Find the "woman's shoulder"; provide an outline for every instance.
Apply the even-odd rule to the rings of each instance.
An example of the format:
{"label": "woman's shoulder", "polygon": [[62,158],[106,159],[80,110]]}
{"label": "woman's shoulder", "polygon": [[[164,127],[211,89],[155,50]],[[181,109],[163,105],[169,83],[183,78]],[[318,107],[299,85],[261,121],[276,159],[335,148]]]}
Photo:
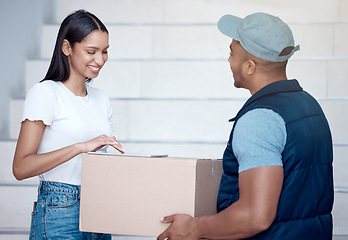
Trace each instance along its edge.
{"label": "woman's shoulder", "polygon": [[55,98],[57,91],[57,90],[59,87],[60,82],[56,82],[51,80],[46,80],[34,84],[30,90],[28,92],[26,96],[26,98],[35,99],[42,99]]}
{"label": "woman's shoulder", "polygon": [[53,90],[58,84],[59,86],[59,82],[54,81],[50,80],[46,80],[44,81],[38,82],[34,84],[32,88],[31,87],[30,91],[47,91],[49,89]]}

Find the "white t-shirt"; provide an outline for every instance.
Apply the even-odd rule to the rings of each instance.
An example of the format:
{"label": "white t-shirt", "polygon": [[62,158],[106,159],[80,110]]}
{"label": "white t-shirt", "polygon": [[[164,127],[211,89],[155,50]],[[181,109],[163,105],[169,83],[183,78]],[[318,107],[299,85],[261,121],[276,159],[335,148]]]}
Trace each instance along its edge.
{"label": "white t-shirt", "polygon": [[[22,121],[27,119],[31,121],[42,120],[46,127],[38,150],[38,154],[50,152],[80,142],[84,142],[103,134],[113,137],[112,120],[112,112],[108,96],[103,92],[95,88],[86,85],[87,91],[87,96],[81,97],[75,95],[61,82],[47,80],[40,83],[36,83],[28,93],[24,104]],[[80,153],[79,155],[49,171],[40,175],[39,177],[41,181],[51,181],[60,182],[77,185],[81,185],[81,169],[82,157]],[[106,151],[106,147],[98,151]]]}

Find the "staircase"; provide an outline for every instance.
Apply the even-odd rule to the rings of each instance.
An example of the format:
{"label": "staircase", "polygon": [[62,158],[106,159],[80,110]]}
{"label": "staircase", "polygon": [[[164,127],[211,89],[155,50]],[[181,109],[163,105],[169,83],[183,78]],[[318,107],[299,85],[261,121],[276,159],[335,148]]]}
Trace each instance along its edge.
{"label": "staircase", "polygon": [[[100,0],[96,2],[89,0],[55,0],[52,7],[55,11],[55,22],[42,26],[41,54],[38,59],[28,60],[26,64],[25,93],[36,83],[42,79],[48,68],[60,22],[68,14],[75,10],[82,8],[92,12],[104,22],[110,33],[109,60],[101,72],[99,77],[93,80],[92,85],[105,91],[110,97],[113,110],[114,125],[118,140],[122,143],[128,153],[151,154],[163,153],[178,157],[221,158],[232,126],[227,120],[235,115],[249,95],[246,90],[234,88],[232,76],[227,62],[230,40],[217,30],[216,23],[221,16],[227,13],[243,16],[256,11],[265,11],[279,16],[287,22],[293,30],[296,42],[301,45],[301,49],[290,61],[288,67],[288,77],[298,79],[303,87],[318,99],[326,114],[332,131],[334,146],[335,201],[334,208],[334,239],[348,239],[348,162],[348,113],[348,49],[345,44],[348,34],[348,2],[343,0],[325,1],[297,1],[302,4],[286,4],[281,1],[269,0],[150,0],[142,1]],[[0,219],[0,240],[13,240],[28,239],[32,204],[36,197],[38,180],[34,178],[19,182],[14,179],[11,171],[13,155],[20,126],[21,111],[25,95],[11,98],[11,117],[8,141],[0,141],[1,164],[0,173],[0,208],[2,212]],[[149,239],[139,237],[113,236],[113,239]]]}

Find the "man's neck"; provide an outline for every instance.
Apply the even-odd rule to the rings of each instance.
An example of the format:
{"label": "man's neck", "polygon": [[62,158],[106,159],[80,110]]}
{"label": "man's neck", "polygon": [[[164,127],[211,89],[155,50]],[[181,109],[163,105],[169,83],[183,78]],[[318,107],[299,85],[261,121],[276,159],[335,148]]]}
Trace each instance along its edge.
{"label": "man's neck", "polygon": [[286,74],[284,74],[280,75],[271,77],[266,75],[261,76],[256,79],[254,79],[253,84],[254,82],[253,86],[250,87],[249,90],[251,94],[252,95],[253,95],[260,90],[266,86],[274,82],[280,81],[283,80],[287,80],[287,78]]}

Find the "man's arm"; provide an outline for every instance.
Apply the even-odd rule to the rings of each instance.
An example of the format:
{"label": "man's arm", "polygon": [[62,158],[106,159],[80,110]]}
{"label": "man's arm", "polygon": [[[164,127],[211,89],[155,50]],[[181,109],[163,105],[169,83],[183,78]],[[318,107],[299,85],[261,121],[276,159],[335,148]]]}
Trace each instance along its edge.
{"label": "man's arm", "polygon": [[181,239],[198,239],[202,238],[223,239],[237,239],[250,237],[267,229],[272,223],[276,215],[279,198],[281,192],[283,181],[283,166],[266,166],[254,168],[244,171],[239,174],[239,186],[240,196],[239,200],[221,212],[217,214],[193,218],[187,215],[179,214],[166,217],[161,221],[167,223],[172,223],[166,231],[159,235],[158,240],[162,240],[168,238],[172,240]]}

